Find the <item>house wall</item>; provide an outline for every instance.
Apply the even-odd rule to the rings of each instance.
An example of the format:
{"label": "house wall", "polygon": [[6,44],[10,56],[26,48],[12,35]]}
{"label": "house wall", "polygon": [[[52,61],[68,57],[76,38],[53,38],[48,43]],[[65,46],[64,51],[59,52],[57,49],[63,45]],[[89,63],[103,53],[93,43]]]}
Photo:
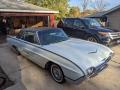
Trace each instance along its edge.
{"label": "house wall", "polygon": [[115,29],[120,31],[120,9],[119,9],[115,11],[110,13],[110,14],[107,15],[108,19],[109,25],[110,28]]}

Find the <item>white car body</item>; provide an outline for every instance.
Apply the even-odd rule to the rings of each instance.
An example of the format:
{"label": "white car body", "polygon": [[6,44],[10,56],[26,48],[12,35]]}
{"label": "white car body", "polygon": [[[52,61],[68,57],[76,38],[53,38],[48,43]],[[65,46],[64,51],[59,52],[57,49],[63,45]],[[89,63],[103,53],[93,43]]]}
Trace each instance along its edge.
{"label": "white car body", "polygon": [[[27,32],[33,32],[35,35],[39,44],[29,42],[24,40],[20,38],[14,37],[9,36],[7,39],[8,43],[12,46],[15,46],[22,55],[28,58],[35,63],[39,65],[43,68],[45,68],[47,63],[50,62],[52,62],[60,66],[64,74],[66,80],[75,83],[79,83],[89,77],[93,76],[97,74],[105,68],[106,68],[107,64],[107,63],[111,58],[113,54],[113,51],[107,47],[99,44],[83,40],[80,39],[70,38],[67,40],[61,42],[45,45],[40,45],[40,41],[38,36],[38,32],[40,32],[44,31],[44,29],[46,30],[46,33],[49,29],[48,28],[41,28],[43,29],[38,29],[33,31],[28,29],[23,31],[24,33]],[[55,28],[50,28],[53,29]]]}

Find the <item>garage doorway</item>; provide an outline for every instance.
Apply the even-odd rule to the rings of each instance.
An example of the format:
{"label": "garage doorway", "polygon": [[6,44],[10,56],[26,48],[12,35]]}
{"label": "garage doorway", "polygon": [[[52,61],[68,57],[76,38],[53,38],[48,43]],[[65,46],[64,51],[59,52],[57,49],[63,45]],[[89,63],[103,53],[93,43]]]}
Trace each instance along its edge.
{"label": "garage doorway", "polygon": [[[21,28],[36,27],[49,27],[50,25],[49,21],[50,23],[49,16],[8,16],[6,17],[0,17],[0,22],[1,24],[4,18],[6,20],[6,24],[5,29],[7,29],[7,34],[13,35],[17,33],[18,33]],[[0,30],[0,31],[5,30],[1,28],[3,30]],[[2,28],[2,23],[1,26]]]}
{"label": "garage doorway", "polygon": [[[6,35],[14,35],[16,35],[21,29],[22,28],[37,27],[49,27],[50,25],[49,21],[50,23],[49,16],[45,15],[47,16],[10,16],[2,17],[1,15],[0,20],[0,43],[2,43],[6,42],[6,36]],[[6,24],[4,26],[3,24],[3,20],[6,20]],[[4,31],[6,31],[6,34],[2,33]]]}

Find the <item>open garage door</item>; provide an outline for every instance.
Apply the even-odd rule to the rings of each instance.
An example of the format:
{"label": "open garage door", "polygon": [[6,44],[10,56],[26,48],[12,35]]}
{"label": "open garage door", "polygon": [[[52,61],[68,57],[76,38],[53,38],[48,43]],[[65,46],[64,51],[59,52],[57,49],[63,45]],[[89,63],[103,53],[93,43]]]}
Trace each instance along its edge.
{"label": "open garage door", "polygon": [[19,32],[21,28],[37,27],[47,27],[51,26],[50,20],[50,16],[44,15],[46,16],[13,16],[1,17],[2,19],[6,19],[6,23],[7,27],[5,27],[9,29],[8,32],[9,30],[9,34],[15,34]]}

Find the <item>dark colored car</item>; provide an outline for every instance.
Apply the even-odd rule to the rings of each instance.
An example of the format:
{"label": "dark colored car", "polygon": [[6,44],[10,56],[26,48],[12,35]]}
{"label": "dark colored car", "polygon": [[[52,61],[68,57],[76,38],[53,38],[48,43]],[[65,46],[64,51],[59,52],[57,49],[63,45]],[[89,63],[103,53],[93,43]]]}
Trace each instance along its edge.
{"label": "dark colored car", "polygon": [[86,40],[95,42],[100,43],[105,45],[109,45],[113,44],[120,43],[120,32],[111,30],[111,29],[106,28],[101,25],[96,19],[90,18],[64,18],[60,20],[57,26],[58,28],[62,28],[68,35],[72,37],[84,39]]}

